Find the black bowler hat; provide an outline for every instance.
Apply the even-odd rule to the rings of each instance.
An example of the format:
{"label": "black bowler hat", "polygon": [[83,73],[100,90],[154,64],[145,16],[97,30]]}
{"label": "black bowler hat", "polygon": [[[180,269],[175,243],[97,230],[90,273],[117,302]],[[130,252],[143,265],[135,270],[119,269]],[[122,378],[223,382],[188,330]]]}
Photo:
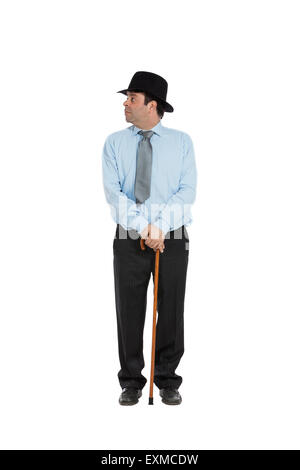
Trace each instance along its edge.
{"label": "black bowler hat", "polygon": [[167,81],[162,77],[156,74],[150,72],[142,71],[137,71],[133,76],[127,89],[121,90],[117,93],[122,93],[126,95],[126,92],[135,90],[143,92],[147,92],[159,100],[162,104],[166,112],[173,112],[174,108],[166,101],[168,85]]}

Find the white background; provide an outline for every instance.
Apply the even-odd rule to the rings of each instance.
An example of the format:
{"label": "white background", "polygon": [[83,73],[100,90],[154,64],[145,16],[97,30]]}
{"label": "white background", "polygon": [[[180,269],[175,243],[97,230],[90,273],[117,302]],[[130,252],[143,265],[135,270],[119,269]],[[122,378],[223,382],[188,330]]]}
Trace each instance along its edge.
{"label": "white background", "polygon": [[[113,1],[50,1],[2,1],[0,13],[1,79],[0,258],[1,313],[0,354],[0,445],[6,449],[300,449],[299,308],[300,255],[299,190],[299,82],[299,2],[285,1]],[[198,172],[198,190],[190,228],[190,254],[185,307],[185,352],[177,372],[183,376],[181,406],[173,407],[162,404],[155,387],[154,406],[148,406],[152,317],[152,286],[149,290],[144,342],[146,387],[138,406],[122,407],[117,403],[121,390],[117,377],[119,366],[113,280],[113,239],[115,228],[102,187],[101,151],[107,134],[128,126],[123,113],[124,96],[115,92],[127,87],[133,74],[140,69],[165,76],[169,84],[168,100],[174,107],[174,113],[165,113],[161,124],[187,132],[193,138]]]}

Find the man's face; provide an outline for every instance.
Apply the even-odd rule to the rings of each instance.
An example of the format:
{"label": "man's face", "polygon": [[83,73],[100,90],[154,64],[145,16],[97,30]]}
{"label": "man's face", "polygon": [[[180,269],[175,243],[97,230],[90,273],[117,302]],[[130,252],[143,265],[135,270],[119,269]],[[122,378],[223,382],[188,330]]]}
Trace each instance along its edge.
{"label": "man's face", "polygon": [[125,117],[127,121],[133,123],[133,124],[145,121],[149,116],[149,111],[148,106],[144,104],[144,95],[141,93],[135,92],[131,92],[127,91],[127,100],[123,103],[125,108]]}

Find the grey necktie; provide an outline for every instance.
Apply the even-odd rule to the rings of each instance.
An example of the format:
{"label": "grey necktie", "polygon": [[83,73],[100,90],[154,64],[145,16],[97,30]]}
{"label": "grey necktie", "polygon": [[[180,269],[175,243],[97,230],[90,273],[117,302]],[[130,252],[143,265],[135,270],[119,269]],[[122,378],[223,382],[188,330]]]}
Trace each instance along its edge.
{"label": "grey necktie", "polygon": [[137,133],[143,135],[143,139],[140,140],[138,145],[137,158],[136,176],[135,183],[135,191],[136,203],[140,204],[150,197],[151,183],[152,161],[152,146],[150,140],[154,132],[152,131],[140,131]]}

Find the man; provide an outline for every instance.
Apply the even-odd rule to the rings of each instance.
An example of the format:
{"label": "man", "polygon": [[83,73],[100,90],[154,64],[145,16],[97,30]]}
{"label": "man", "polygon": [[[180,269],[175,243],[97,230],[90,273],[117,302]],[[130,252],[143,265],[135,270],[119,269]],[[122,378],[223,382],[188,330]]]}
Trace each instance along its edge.
{"label": "man", "polygon": [[[106,138],[102,156],[104,189],[107,201],[111,207],[113,218],[117,224],[113,247],[114,257],[114,275],[120,369],[118,376],[122,391],[119,400],[120,405],[137,404],[147,380],[141,373],[144,367],[143,346],[143,332],[146,312],[147,290],[151,273],[154,280],[155,251],[160,249],[159,275],[158,284],[156,340],[154,380],[164,404],[175,405],[181,404],[182,398],[178,390],[183,380],[175,371],[184,352],[184,299],[189,250],[189,240],[186,228],[192,221],[190,208],[196,197],[196,167],[192,140],[189,135],[181,131],[162,126],[161,119],[165,112],[173,112],[173,107],[166,101],[168,84],[164,78],[151,72],[139,71],[134,74],[127,89],[118,91],[127,96],[124,107],[126,121],[133,124],[123,130],[112,133]],[[140,243],[143,237],[146,249],[142,251]]]}

